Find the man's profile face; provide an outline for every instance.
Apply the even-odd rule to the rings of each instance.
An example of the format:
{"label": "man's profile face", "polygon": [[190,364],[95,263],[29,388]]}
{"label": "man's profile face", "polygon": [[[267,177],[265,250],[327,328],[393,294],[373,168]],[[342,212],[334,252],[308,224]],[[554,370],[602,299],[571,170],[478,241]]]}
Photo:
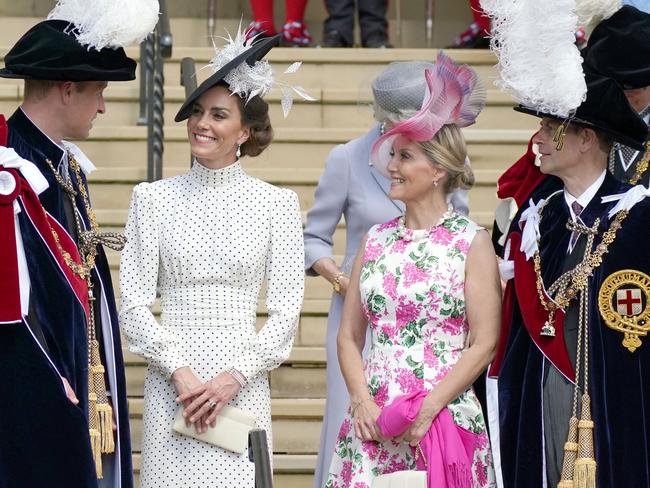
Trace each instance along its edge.
{"label": "man's profile face", "polygon": [[64,137],[74,139],[84,139],[88,138],[94,120],[97,115],[105,113],[104,90],[108,83],[104,81],[91,81],[89,82],[73,83],[70,92],[70,100],[69,109],[66,115],[67,121],[67,130]]}
{"label": "man's profile face", "polygon": [[533,143],[538,145],[540,156],[540,169],[542,173],[553,175],[560,177],[575,166],[580,161],[580,155],[577,149],[579,132],[577,132],[570,127],[566,131],[564,138],[564,143],[561,150],[557,150],[557,143],[554,139],[557,130],[561,123],[559,120],[547,117],[541,119],[539,132],[533,138]]}

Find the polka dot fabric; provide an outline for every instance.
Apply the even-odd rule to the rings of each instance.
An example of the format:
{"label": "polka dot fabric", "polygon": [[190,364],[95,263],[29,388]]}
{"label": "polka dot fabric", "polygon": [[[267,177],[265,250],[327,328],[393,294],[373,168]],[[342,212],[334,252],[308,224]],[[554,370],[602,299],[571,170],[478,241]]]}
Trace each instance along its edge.
{"label": "polka dot fabric", "polygon": [[[245,375],[249,381],[230,404],[256,414],[259,428],[267,430],[271,450],[271,424],[270,395],[267,373],[288,358],[293,342],[303,297],[304,284],[302,231],[297,195],[289,190],[277,188],[247,175],[239,163],[214,171],[195,162],[190,173],[152,183],[141,183],[134,190],[126,230],[128,241],[123,253],[120,271],[121,301],[120,321],[130,350],[149,360],[145,379],[141,476],[141,488],[254,487],[254,469],[246,457],[172,432],[176,394],[169,378],[175,369],[189,365],[199,377],[206,380],[233,366]],[[254,327],[260,288],[266,279],[268,320],[258,333]],[[159,324],[150,310],[159,292],[161,301],[161,319]]]}

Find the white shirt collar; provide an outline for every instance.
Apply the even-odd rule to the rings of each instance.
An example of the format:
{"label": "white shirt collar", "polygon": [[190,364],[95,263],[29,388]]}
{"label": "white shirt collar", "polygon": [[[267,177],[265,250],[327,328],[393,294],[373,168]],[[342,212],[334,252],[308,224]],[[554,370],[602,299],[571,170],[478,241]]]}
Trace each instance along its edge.
{"label": "white shirt collar", "polygon": [[594,197],[604,181],[606,174],[606,168],[597,179],[578,197],[572,195],[564,188],[564,197],[567,204],[568,205],[572,220],[576,220],[576,217],[572,207],[573,202],[577,201],[584,210]]}

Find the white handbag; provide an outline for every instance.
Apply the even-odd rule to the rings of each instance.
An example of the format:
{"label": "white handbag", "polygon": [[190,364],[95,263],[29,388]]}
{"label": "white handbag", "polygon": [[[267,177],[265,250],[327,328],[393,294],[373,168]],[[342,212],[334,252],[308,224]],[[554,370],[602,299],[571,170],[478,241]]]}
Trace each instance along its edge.
{"label": "white handbag", "polygon": [[[374,478],[372,484],[372,488],[427,488],[427,471],[417,470],[404,470],[400,471],[396,471],[388,474],[381,474]],[[416,459],[421,456],[426,467],[428,468],[428,464],[420,445],[418,444],[416,448]]]}
{"label": "white handbag", "polygon": [[382,475],[375,477],[372,483],[372,488],[426,488],[427,484],[426,471],[404,470]]}
{"label": "white handbag", "polygon": [[207,431],[201,434],[197,433],[194,425],[192,424],[188,427],[183,416],[183,409],[182,405],[177,411],[172,428],[175,432],[222,448],[227,450],[241,454],[247,450],[248,444],[248,435],[250,431],[256,427],[256,417],[251,413],[238,408],[226,405],[222,409],[216,419],[216,423],[215,427],[208,426]]}

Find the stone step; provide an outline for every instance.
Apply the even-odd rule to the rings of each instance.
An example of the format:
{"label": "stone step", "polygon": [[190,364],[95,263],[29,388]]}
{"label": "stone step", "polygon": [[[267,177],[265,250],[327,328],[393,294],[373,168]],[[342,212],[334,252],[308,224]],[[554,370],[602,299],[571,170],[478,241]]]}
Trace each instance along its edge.
{"label": "stone step", "polygon": [[[325,398],[326,392],[325,361],[325,349],[321,347],[308,347],[300,346],[294,348],[289,359],[279,367],[270,372],[269,377],[272,398],[288,398],[292,399],[301,398]],[[125,365],[127,372],[127,393],[129,397],[142,397],[146,367],[146,363],[135,355],[128,353],[125,356]]]}
{"label": "stone step", "polygon": [[[314,469],[316,462],[316,454],[280,454],[274,453],[273,457],[274,477],[274,488],[307,488],[312,486]],[[133,453],[133,464],[135,484],[136,488],[139,486],[139,479],[141,460],[141,453]]]}
{"label": "stone step", "polygon": [[[316,98],[317,102],[306,102],[297,97],[289,117],[283,117],[280,103],[281,95],[278,90],[273,90],[265,99],[269,102],[271,119],[274,127],[312,127],[337,128],[341,127],[368,128],[374,124],[371,95],[370,91],[343,89],[323,89],[314,87],[305,89]],[[478,118],[474,129],[508,129],[535,128],[537,122],[535,118],[513,111],[513,101],[509,96],[495,89],[490,89],[488,93],[487,106]],[[106,113],[97,117],[94,124],[98,127],[128,125],[136,125],[139,115],[139,89],[134,86],[125,86],[115,83],[109,86],[105,93],[107,108]],[[23,86],[0,83],[0,113],[11,114],[22,100]],[[165,121],[170,127],[174,126],[173,119],[185,98],[184,88],[175,86],[166,86],[165,91]]]}
{"label": "stone step", "polygon": [[[304,169],[322,169],[328,154],[335,145],[344,143],[366,133],[364,129],[306,128],[277,128],[274,141],[266,151],[256,158],[246,158],[242,160],[246,169],[256,170],[272,168],[285,171],[290,170],[300,172]],[[147,158],[146,127],[115,126],[117,127],[96,127],[92,132],[91,137],[79,145],[98,168],[137,168],[144,179]],[[534,131],[525,129],[515,130],[469,129],[463,131],[468,147],[469,154],[474,170],[483,169],[502,170],[507,168],[523,154],[529,139]],[[180,167],[184,169],[188,168],[190,155],[185,127],[172,127],[166,129],[163,163],[163,167],[167,169]]]}
{"label": "stone step", "polygon": [[[285,81],[305,87],[335,88],[361,91],[370,94],[371,82],[384,68],[389,62],[419,60],[434,61],[438,51],[434,49],[370,49],[352,48],[348,49],[322,48],[317,49],[311,48],[297,50],[292,48],[275,48],[266,57],[275,67],[276,72],[280,72],[294,62],[299,60],[303,62],[301,69],[295,74],[285,76]],[[496,59],[489,50],[448,50],[447,54],[458,63],[471,65],[483,79],[487,87],[492,88],[492,80],[497,78]],[[189,47],[174,47],[172,58],[165,60],[164,79],[167,85],[180,86],[180,61],[185,57],[195,58],[197,69],[205,66],[214,54],[213,48]],[[210,69],[197,70],[197,79],[199,83],[210,75]],[[135,59],[139,59],[139,47],[127,48],[127,54]],[[139,87],[138,79],[120,83],[121,86]],[[21,80],[3,80],[2,84],[15,85],[22,85]],[[0,58],[4,58],[10,46],[0,46]]]}
{"label": "stone step", "polygon": [[[392,43],[399,47],[422,47],[426,45],[425,0],[410,0],[399,2],[390,2],[387,14],[389,34]],[[206,2],[189,2],[182,0],[168,0],[167,4],[174,41],[174,46],[209,46],[211,41],[208,34],[206,18]],[[45,17],[52,7],[52,0],[31,0],[27,2],[17,2],[13,0],[0,0],[0,11],[3,15],[3,27],[0,31],[0,45],[10,45],[31,26]],[[472,19],[469,3],[450,0],[439,0],[434,3],[434,10],[432,30],[434,46],[445,46],[450,44],[456,35],[465,29]],[[245,27],[252,17],[249,0],[229,0],[225,2],[217,2],[216,36],[224,35],[224,28],[233,34],[242,20]],[[327,16],[323,2],[308,2],[304,18],[316,44],[322,40],[322,23]],[[276,27],[280,28],[285,17],[284,2],[274,2]],[[355,42],[359,42],[358,31]]]}
{"label": "stone step", "polygon": [[[120,211],[126,216],[128,209],[133,187],[132,183],[101,183],[97,182],[91,184],[91,193],[94,207],[97,212],[106,209],[113,211]],[[486,175],[481,170],[477,170],[478,183],[469,193],[470,210],[477,212],[493,211],[498,202],[496,196],[496,179],[493,171],[488,170]],[[288,188],[297,193],[300,207],[305,212],[312,208],[314,201],[315,182],[308,184],[282,184],[283,187]]]}

